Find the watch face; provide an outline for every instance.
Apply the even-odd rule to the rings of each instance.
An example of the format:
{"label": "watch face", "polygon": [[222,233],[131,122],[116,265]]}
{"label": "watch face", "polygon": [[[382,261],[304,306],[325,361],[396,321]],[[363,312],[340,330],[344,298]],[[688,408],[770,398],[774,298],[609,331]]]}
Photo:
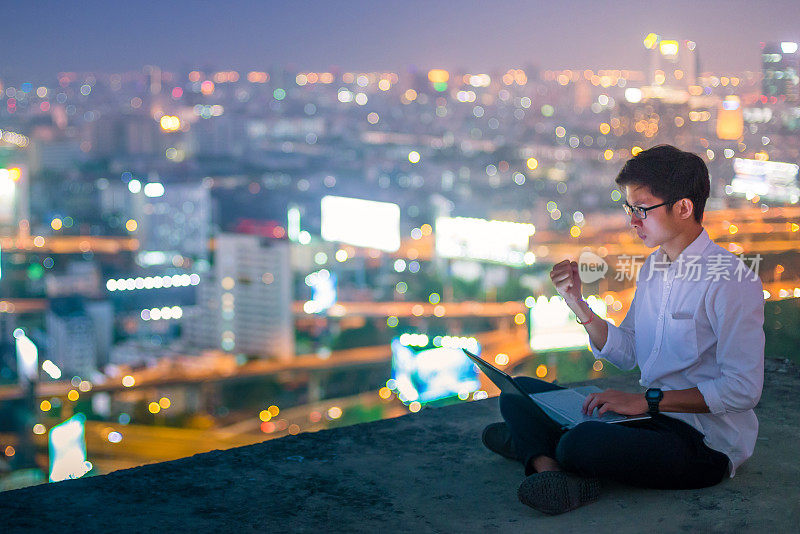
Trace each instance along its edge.
{"label": "watch face", "polygon": [[656,390],[647,390],[645,394],[645,396],[646,400],[650,401],[654,401],[659,400],[661,391]]}

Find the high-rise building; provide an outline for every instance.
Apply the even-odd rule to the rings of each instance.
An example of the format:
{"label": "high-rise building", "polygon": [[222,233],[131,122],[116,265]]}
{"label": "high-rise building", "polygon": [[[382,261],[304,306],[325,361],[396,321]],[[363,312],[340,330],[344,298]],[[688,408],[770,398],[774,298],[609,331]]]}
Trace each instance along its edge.
{"label": "high-rise building", "polygon": [[46,322],[48,342],[47,347],[47,357],[66,373],[73,373],[86,378],[107,363],[113,336],[113,307],[109,301],[90,301],[77,297],[51,298],[50,309],[46,316]]}
{"label": "high-rise building", "polygon": [[57,273],[48,273],[45,277],[45,285],[46,295],[50,298],[69,296],[79,296],[96,298],[101,296],[101,274],[98,265],[93,262],[84,261],[82,262],[70,262],[65,272]]}
{"label": "high-rise building", "polygon": [[125,124],[125,130],[122,135],[125,143],[125,153],[132,155],[152,155],[160,153],[163,154],[166,148],[164,139],[161,133],[157,122],[150,117],[145,115],[131,115],[126,117]]}
{"label": "high-rise building", "polygon": [[128,128],[127,123],[130,116],[124,115],[102,115],[99,120],[95,120],[92,124],[91,129],[91,144],[93,154],[103,157],[108,157],[115,156],[126,153],[127,135]]}
{"label": "high-rise building", "polygon": [[800,54],[798,54],[798,42],[782,42],[780,43],[762,43],[763,96],[779,98],[784,97],[787,101],[796,102],[800,99]]}
{"label": "high-rise building", "polygon": [[644,45],[647,50],[648,60],[647,83],[656,86],[663,86],[669,88],[684,88],[696,84],[696,80],[699,70],[699,57],[695,41],[665,39],[657,34],[651,33],[644,38]]}
{"label": "high-rise building", "polygon": [[149,91],[151,95],[157,95],[161,93],[162,89],[162,71],[158,66],[146,65],[143,70],[148,79]]}
{"label": "high-rise building", "polygon": [[187,145],[192,147],[192,152],[205,156],[240,156],[244,153],[247,136],[247,124],[244,118],[231,114],[226,114],[212,119],[203,119],[195,123],[187,136]]}
{"label": "high-rise building", "polygon": [[81,149],[80,142],[75,139],[68,139],[45,140],[37,140],[30,145],[31,147],[29,158],[30,164],[30,171],[35,174],[43,170],[60,171],[67,171],[73,169],[78,165],[87,159],[87,155]]}
{"label": "high-rise building", "polygon": [[175,255],[197,259],[207,259],[211,219],[211,202],[209,188],[202,184],[164,184],[155,181],[138,185],[130,193],[133,216],[137,223],[136,236],[139,240],[141,253],[160,252],[170,263]]}
{"label": "high-rise building", "polygon": [[16,371],[16,352],[15,339],[12,332],[17,328],[17,314],[6,311],[0,314],[0,377],[6,381],[10,380]]}
{"label": "high-rise building", "polygon": [[184,332],[187,343],[202,348],[217,348],[229,352],[269,358],[290,359],[294,354],[294,333],[292,317],[292,279],[290,263],[290,243],[251,235],[235,234],[220,234],[216,239],[215,260],[211,275],[203,279],[200,284],[196,309],[184,316]]}

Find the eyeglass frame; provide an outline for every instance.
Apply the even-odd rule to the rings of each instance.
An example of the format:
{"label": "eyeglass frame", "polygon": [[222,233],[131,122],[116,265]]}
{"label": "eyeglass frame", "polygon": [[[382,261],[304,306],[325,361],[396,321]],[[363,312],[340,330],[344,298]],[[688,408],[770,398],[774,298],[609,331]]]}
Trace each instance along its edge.
{"label": "eyeglass frame", "polygon": [[[623,203],[623,207],[629,216],[634,215],[639,219],[643,220],[647,218],[647,212],[653,209],[664,206],[669,204],[673,204],[680,200],[680,198],[676,199],[652,206],[647,207],[633,206],[626,201]],[[641,211],[641,216],[636,212]]]}

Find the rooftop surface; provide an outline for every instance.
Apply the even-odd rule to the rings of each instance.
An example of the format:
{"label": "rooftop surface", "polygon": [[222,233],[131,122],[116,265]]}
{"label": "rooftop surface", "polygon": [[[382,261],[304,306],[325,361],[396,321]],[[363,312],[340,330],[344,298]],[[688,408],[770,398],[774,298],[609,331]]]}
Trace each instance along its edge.
{"label": "rooftop surface", "polygon": [[[46,531],[195,532],[373,532],[390,530],[400,532],[529,532],[551,529],[558,532],[641,532],[650,527],[660,532],[693,531],[711,532],[796,531],[800,522],[800,465],[797,454],[800,437],[800,368],[786,360],[767,360],[764,392],[757,411],[761,427],[754,456],[739,469],[735,478],[708,489],[675,491],[637,489],[610,483],[604,485],[600,501],[561,516],[547,516],[517,502],[516,491],[524,476],[521,465],[488,452],[479,441],[483,426],[500,419],[496,398],[433,409],[399,418],[282,438],[253,445],[124,470],[105,475],[31,487],[0,494],[0,512],[4,532]],[[636,374],[591,381],[597,386],[639,391]]]}

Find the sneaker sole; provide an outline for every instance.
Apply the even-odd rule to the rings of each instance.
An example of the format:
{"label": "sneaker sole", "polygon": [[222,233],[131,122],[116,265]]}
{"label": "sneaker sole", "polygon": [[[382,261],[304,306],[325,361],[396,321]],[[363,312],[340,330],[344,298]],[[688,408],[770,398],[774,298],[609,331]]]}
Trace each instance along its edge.
{"label": "sneaker sole", "polygon": [[518,499],[524,504],[549,515],[561,514],[598,500],[600,492],[600,484],[598,479],[583,478],[558,471],[549,471],[532,475],[525,479],[518,489]]}

